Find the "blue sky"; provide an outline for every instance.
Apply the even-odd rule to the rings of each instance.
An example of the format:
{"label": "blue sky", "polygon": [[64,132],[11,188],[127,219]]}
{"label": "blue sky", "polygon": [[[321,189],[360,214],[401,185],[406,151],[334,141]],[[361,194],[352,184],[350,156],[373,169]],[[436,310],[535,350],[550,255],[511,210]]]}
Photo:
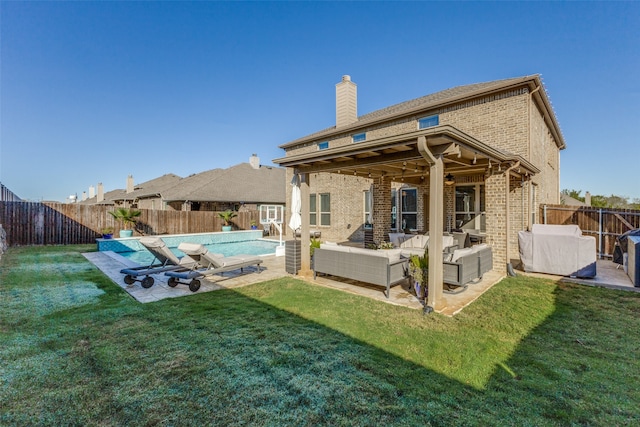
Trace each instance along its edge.
{"label": "blue sky", "polygon": [[247,161],[256,152],[264,165],[285,154],[277,146],[335,124],[335,84],[347,73],[358,86],[358,111],[359,115],[454,86],[541,73],[568,146],[561,154],[561,188],[640,198],[638,179],[640,99],[640,3],[624,2],[178,2],[0,2],[0,7],[0,181],[24,199],[64,201],[68,195],[82,192],[102,181],[106,191],[125,187],[127,175],[132,174],[137,184],[170,172],[182,176]]}

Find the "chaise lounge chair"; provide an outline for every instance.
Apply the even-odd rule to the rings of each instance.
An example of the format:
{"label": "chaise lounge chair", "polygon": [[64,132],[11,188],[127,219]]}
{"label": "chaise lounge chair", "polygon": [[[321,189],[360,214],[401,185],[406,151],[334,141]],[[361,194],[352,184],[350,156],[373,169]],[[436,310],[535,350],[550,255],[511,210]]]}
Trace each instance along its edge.
{"label": "chaise lounge chair", "polygon": [[[183,270],[187,270],[191,268],[195,265],[195,261],[187,256],[179,258],[168,248],[163,240],[157,237],[142,237],[139,241],[146,249],[154,255],[154,258],[148,266],[143,266],[123,269],[119,272],[125,274],[124,281],[128,286],[139,280],[143,288],[150,288],[154,283],[154,279],[149,275],[170,271]],[[137,279],[141,276],[145,276],[143,279]]]}
{"label": "chaise lounge chair", "polygon": [[[264,261],[260,257],[249,255],[240,255],[225,257],[222,255],[209,252],[202,244],[182,243],[177,247],[195,262],[194,266],[188,271],[167,271],[164,275],[169,276],[168,285],[173,288],[179,284],[188,285],[191,291],[195,292],[199,289],[201,284],[199,279],[206,276],[240,269],[242,272],[245,267],[256,265],[259,274],[261,270],[260,264]],[[187,283],[181,282],[180,280],[191,280]]]}

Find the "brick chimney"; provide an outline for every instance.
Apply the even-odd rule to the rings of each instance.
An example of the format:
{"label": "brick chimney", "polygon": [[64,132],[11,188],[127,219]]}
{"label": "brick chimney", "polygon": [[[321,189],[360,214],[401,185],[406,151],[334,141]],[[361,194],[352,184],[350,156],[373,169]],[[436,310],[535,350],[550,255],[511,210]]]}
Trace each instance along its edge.
{"label": "brick chimney", "polygon": [[97,197],[96,202],[99,203],[103,201],[104,201],[104,192],[103,185],[102,183],[98,183],[97,188]]}
{"label": "brick chimney", "polygon": [[344,75],[341,82],[336,85],[336,126],[337,128],[351,124],[357,121],[357,85],[351,81],[350,75]]}
{"label": "brick chimney", "polygon": [[128,194],[133,192],[134,190],[134,182],[132,174],[131,176],[130,174],[127,178],[126,193]]}
{"label": "brick chimney", "polygon": [[260,159],[256,154],[252,154],[250,158],[249,157],[249,162],[253,169],[259,169],[260,167]]}
{"label": "brick chimney", "polygon": [[89,198],[93,198],[95,195],[95,189],[93,185],[92,185],[90,186],[89,187],[89,191],[88,196]]}

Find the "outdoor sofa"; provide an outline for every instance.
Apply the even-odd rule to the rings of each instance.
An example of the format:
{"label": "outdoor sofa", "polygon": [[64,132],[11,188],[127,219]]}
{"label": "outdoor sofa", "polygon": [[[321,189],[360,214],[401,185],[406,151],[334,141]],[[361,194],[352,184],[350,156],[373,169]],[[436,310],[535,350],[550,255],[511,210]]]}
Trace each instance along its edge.
{"label": "outdoor sofa", "polygon": [[314,250],[313,260],[314,280],[318,273],[322,273],[386,287],[385,288],[385,295],[388,299],[390,295],[390,288],[408,279],[408,259],[402,257],[400,249],[379,250],[359,248],[324,243]]}
{"label": "outdoor sofa", "polygon": [[454,291],[461,292],[467,288],[468,283],[481,280],[484,274],[493,269],[493,259],[491,247],[486,244],[479,244],[468,248],[461,248],[445,254],[443,260],[443,280],[446,285],[453,285],[460,288]]}
{"label": "outdoor sofa", "polygon": [[[403,256],[408,257],[412,255],[424,256],[425,251],[428,249],[429,236],[420,234],[416,235],[405,235],[403,234],[398,241]],[[455,249],[455,240],[453,236],[449,235],[443,235],[442,237],[443,251],[449,251]]]}
{"label": "outdoor sofa", "polygon": [[580,228],[576,225],[557,225],[533,224],[531,231],[519,231],[518,236],[520,257],[525,272],[535,272],[583,278],[593,278],[596,274],[596,239],[592,236],[583,236]]}

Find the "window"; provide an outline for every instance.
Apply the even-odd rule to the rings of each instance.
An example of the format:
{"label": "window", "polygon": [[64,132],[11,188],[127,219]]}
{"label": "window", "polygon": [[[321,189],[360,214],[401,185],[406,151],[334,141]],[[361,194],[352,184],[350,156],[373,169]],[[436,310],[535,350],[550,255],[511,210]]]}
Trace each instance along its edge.
{"label": "window", "polygon": [[310,194],[310,225],[316,226],[317,224],[317,211],[316,194]]}
{"label": "window", "polygon": [[330,193],[321,193],[320,196],[320,226],[327,226],[331,225],[330,202]]}
{"label": "window", "polygon": [[413,230],[417,229],[417,189],[413,188],[406,188],[401,190],[401,206],[402,210],[401,215],[401,227],[403,230],[408,228]]}
{"label": "window", "polygon": [[371,212],[372,204],[371,195],[372,197],[371,191],[364,191],[364,210],[363,208],[364,216],[363,221],[365,225],[365,228],[371,228],[371,222],[369,216]]}
{"label": "window", "polygon": [[355,134],[352,136],[352,140],[354,143],[361,142],[366,140],[366,133],[362,132],[364,133]]}
{"label": "window", "polygon": [[329,148],[329,142],[327,141],[323,142],[321,142],[317,144],[318,150],[325,150]]}
{"label": "window", "polygon": [[476,184],[474,185],[460,185],[455,187],[455,217],[456,219],[455,228],[462,229],[476,229],[483,232],[486,231],[485,200],[485,188],[484,184]]}
{"label": "window", "polygon": [[439,118],[438,114],[433,116],[426,117],[418,120],[419,128],[419,129],[423,129],[439,125]]}
{"label": "window", "polygon": [[392,188],[391,193],[391,229],[393,230],[397,230],[397,190]]}

